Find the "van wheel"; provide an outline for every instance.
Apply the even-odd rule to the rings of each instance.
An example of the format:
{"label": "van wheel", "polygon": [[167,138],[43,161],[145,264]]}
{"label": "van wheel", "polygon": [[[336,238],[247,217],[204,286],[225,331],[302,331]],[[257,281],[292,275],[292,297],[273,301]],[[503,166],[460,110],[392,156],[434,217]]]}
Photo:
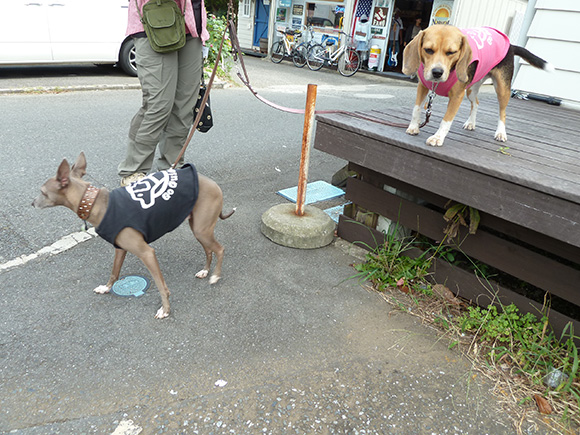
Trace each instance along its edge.
{"label": "van wheel", "polygon": [[137,72],[135,56],[135,50],[134,43],[132,39],[127,39],[123,44],[120,51],[119,59],[118,64],[125,73],[136,78]]}

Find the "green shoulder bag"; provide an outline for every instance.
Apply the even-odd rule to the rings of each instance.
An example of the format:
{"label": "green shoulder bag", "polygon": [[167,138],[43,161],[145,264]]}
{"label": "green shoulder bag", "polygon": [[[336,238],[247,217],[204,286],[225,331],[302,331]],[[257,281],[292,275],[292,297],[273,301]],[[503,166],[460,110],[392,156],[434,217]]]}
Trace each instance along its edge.
{"label": "green shoulder bag", "polygon": [[160,53],[166,53],[175,51],[181,48],[185,45],[186,39],[184,12],[179,7],[174,0],[149,0],[143,7],[142,13],[136,1],[135,2],[147,36],[153,50]]}

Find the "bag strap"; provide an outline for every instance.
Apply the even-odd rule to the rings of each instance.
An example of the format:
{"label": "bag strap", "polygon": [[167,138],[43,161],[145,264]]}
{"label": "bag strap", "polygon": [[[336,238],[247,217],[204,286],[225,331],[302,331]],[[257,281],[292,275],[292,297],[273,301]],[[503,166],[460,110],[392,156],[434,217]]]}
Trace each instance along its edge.
{"label": "bag strap", "polygon": [[[134,0],[136,7],[141,21],[142,23],[144,19],[141,8],[140,9],[137,0]],[[185,15],[185,11],[188,0],[184,0],[184,6],[183,10],[178,6],[182,14]],[[151,1],[159,1],[157,0],[148,0]]]}

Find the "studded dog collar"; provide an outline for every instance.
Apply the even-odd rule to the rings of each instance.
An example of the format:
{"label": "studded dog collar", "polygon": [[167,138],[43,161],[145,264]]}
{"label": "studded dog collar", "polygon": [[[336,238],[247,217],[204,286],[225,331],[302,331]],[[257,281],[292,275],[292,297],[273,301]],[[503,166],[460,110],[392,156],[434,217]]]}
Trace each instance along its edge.
{"label": "studded dog collar", "polygon": [[96,198],[100,191],[100,189],[94,186],[88,185],[86,189],[80,202],[77,212],[78,217],[86,221],[89,217]]}

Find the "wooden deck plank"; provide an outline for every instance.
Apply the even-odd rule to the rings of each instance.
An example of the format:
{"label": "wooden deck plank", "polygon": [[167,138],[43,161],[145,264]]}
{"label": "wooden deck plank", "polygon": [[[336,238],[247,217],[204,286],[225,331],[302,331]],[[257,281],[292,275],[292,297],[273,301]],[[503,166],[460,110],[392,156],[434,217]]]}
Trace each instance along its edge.
{"label": "wooden deck plank", "polygon": [[530,172],[514,166],[511,158],[509,164],[499,155],[492,155],[461,149],[457,142],[451,140],[442,147],[427,147],[421,138],[408,136],[402,130],[341,115],[334,114],[319,116],[315,141],[316,148],[384,174],[390,175],[403,181],[473,207],[576,246],[580,247],[580,191],[578,187],[580,178],[573,180],[558,180],[544,174],[534,174],[535,179],[530,178]]}
{"label": "wooden deck plank", "polygon": [[[513,112],[508,105],[508,118],[507,123],[508,143],[504,146],[516,145],[520,146],[525,145],[538,149],[539,153],[551,158],[577,157],[578,147],[577,139],[578,133],[573,126],[569,132],[564,132],[558,123],[544,123],[540,120],[533,119],[519,120],[512,120]],[[453,124],[450,135],[456,134],[463,135],[471,141],[475,139],[498,145],[496,149],[503,145],[493,140],[494,134],[497,124],[497,111],[486,112],[485,108],[491,103],[482,101],[478,113],[478,124],[475,132],[463,130],[462,126],[469,113],[469,105],[463,104]],[[408,123],[410,119],[410,111],[403,109],[398,109],[387,112],[379,110],[371,112],[384,117],[395,117],[398,122]],[[424,130],[430,135],[437,129],[444,112],[444,108],[434,112],[429,126]],[[575,123],[580,122],[580,117],[576,117]],[[544,146],[550,144],[554,149]],[[538,141],[538,137],[542,137],[542,141]],[[568,124],[573,125],[573,121]],[[558,120],[561,125],[563,122]]]}
{"label": "wooden deck plank", "polygon": [[[572,262],[580,265],[580,249],[568,244],[522,226],[504,220],[486,213],[481,212],[480,215],[480,227],[491,229],[493,231],[508,235],[511,239],[518,240],[529,246],[534,246],[552,254],[560,258],[565,258]],[[424,190],[394,178],[368,169],[353,163],[349,163],[349,169],[359,174],[363,180],[372,180],[370,185],[377,186],[389,186],[428,203],[443,211],[449,199],[438,195],[430,191]],[[433,237],[434,240],[440,240],[443,236],[443,230],[441,227],[439,237]]]}
{"label": "wooden deck plank", "polygon": [[[491,138],[484,139],[477,132],[469,142],[463,140],[464,136],[460,136],[452,130],[445,143],[442,147],[432,147],[425,144],[425,139],[435,131],[436,126],[429,126],[418,136],[408,136],[402,128],[391,127],[340,114],[318,116],[318,126],[326,125],[339,128],[345,132],[349,132],[354,134],[350,139],[350,144],[363,140],[359,136],[383,142],[385,146],[403,148],[420,155],[449,163],[457,167],[461,167],[486,174],[503,180],[530,188],[575,202],[580,204],[580,172],[576,176],[574,168],[557,171],[546,170],[546,162],[536,163],[529,160],[527,155],[515,155],[507,156],[498,151],[498,143]],[[334,135],[332,128],[326,134]],[[375,157],[381,161],[380,153]],[[316,141],[319,137],[318,128]],[[419,165],[415,170],[421,170]]]}
{"label": "wooden deck plank", "polygon": [[[521,167],[520,160],[524,161],[525,170],[534,170],[550,178],[569,180],[574,180],[573,175],[580,173],[580,160],[576,160],[578,156],[577,146],[573,149],[562,149],[559,144],[554,145],[558,151],[547,148],[544,144],[534,140],[523,140],[513,135],[509,136],[508,143],[500,143],[493,139],[495,130],[480,124],[475,131],[465,131],[460,123],[452,128],[448,136],[449,140],[456,141],[465,149],[476,149],[479,155],[486,150],[498,155],[510,165]],[[431,127],[422,130],[420,136],[426,138],[434,133],[440,121],[437,117],[434,117]],[[382,119],[387,120],[394,119],[383,115]],[[380,113],[372,111],[374,115],[378,117]],[[571,174],[560,174],[567,171]],[[398,115],[397,122],[402,119]]]}

